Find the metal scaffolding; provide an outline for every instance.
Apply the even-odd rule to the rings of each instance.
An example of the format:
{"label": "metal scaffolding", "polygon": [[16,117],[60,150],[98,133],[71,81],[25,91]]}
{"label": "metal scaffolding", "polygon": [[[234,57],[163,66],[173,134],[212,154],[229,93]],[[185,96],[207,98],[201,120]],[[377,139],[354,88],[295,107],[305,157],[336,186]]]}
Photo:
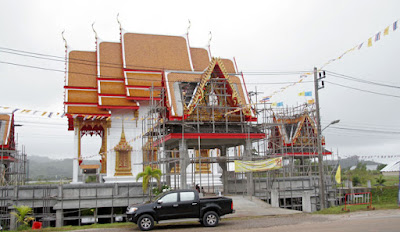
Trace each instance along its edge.
{"label": "metal scaffolding", "polygon": [[26,180],[27,168],[27,157],[23,146],[22,151],[12,150],[0,149],[0,186],[20,185],[24,185]]}
{"label": "metal scaffolding", "polygon": [[[217,79],[210,79],[207,88],[211,89],[204,97],[209,100],[208,104],[198,105],[192,115],[180,121],[174,121],[168,120],[164,89],[160,87],[156,90],[161,91],[160,100],[151,99],[148,113],[143,122],[143,166],[151,165],[160,168],[163,172],[163,181],[175,189],[186,187],[194,188],[195,184],[200,184],[206,193],[213,194],[219,191],[232,194],[254,195],[270,203],[277,198],[279,207],[302,210],[302,193],[306,191],[311,193],[311,202],[314,210],[320,209],[319,191],[318,154],[315,105],[306,104],[290,107],[271,108],[271,104],[254,102],[250,104],[258,119],[256,122],[246,121],[241,109],[237,114],[229,114],[238,107],[230,107],[227,101],[229,95],[226,91],[227,81]],[[262,160],[276,157],[283,157],[283,168],[271,171],[248,174],[234,172],[233,160]],[[185,141],[189,133],[244,133],[249,135],[247,139],[243,139],[239,144],[233,144],[223,140],[219,145],[205,143],[199,137],[196,144]],[[326,164],[323,165],[326,187],[326,199],[332,205],[335,199],[335,186],[332,181],[332,175],[334,168]],[[181,89],[188,89],[181,92],[182,106],[193,98],[194,93],[193,88],[194,83],[186,82],[180,82]],[[179,143],[167,146],[164,137],[171,133],[181,133]],[[250,139],[251,133],[262,133],[266,136],[261,139]],[[333,155],[330,151],[323,149],[324,160],[331,159]],[[189,186],[182,186],[181,178],[186,178]],[[186,161],[183,153],[191,150]],[[182,171],[182,167],[187,167],[187,173]],[[252,187],[248,188],[248,182],[254,183]],[[202,153],[203,149],[213,152]],[[179,145],[186,144],[185,150]],[[226,154],[221,154],[226,147]],[[326,143],[322,138],[322,146]]]}

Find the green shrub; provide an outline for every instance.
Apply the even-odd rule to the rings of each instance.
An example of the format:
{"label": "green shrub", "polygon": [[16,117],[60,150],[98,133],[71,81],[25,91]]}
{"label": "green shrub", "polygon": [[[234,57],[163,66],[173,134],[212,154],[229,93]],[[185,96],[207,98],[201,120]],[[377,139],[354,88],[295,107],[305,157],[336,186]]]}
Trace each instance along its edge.
{"label": "green shrub", "polygon": [[357,176],[353,176],[352,181],[353,182],[353,186],[359,186],[361,183],[361,181],[359,177]]}

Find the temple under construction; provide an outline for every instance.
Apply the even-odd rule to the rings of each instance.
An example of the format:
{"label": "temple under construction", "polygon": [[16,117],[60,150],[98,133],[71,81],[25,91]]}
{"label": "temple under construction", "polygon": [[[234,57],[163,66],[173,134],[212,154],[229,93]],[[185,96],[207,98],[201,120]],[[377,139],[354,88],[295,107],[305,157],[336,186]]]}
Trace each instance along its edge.
{"label": "temple under construction", "polygon": [[[173,188],[188,188],[199,184],[208,192],[217,192],[255,195],[268,202],[277,202],[282,207],[297,209],[301,208],[301,194],[305,191],[309,192],[314,211],[319,208],[318,132],[316,128],[315,106],[307,104],[291,107],[272,108],[270,104],[258,102],[249,96],[244,78],[232,60],[212,57],[209,48],[195,48],[190,46],[188,35],[178,36],[132,33],[127,32],[121,28],[120,42],[104,42],[96,35],[96,51],[71,51],[66,43],[66,53],[65,112],[69,120],[69,129],[75,132],[75,152],[73,184],[84,182],[78,171],[84,157],[81,153],[81,137],[85,135],[99,135],[103,141],[98,153],[101,158],[101,180],[110,183],[132,182],[145,166],[157,167],[163,171],[163,181]],[[234,172],[234,160],[250,161],[268,159],[282,156],[282,168],[265,172],[241,173]],[[330,168],[325,166],[323,172],[326,177],[326,200],[333,200]],[[324,149],[321,154],[325,157],[331,156],[331,152]],[[321,146],[325,144],[323,136]]]}
{"label": "temple under construction", "polygon": [[[273,206],[310,212],[321,208],[321,192],[325,192],[326,203],[334,205],[337,197],[332,178],[334,168],[317,161],[318,157],[329,158],[333,153],[323,148],[325,140],[318,132],[315,104],[304,104],[292,107],[274,107],[267,103],[259,103],[256,97],[250,97],[243,74],[239,72],[235,60],[212,57],[210,47],[200,48],[190,47],[188,34],[180,36],[134,33],[127,32],[120,26],[120,42],[102,41],[95,32],[95,49],[91,51],[72,51],[64,38],[66,57],[65,95],[64,104],[69,130],[74,132],[74,149],[72,185],[61,185],[24,186],[26,155],[15,150],[13,115],[0,115],[1,174],[0,179],[2,185],[15,185],[0,188],[0,219],[5,227],[15,229],[17,224],[10,213],[16,210],[14,206],[23,204],[33,208],[33,216],[47,226],[78,225],[97,222],[106,223],[124,220],[124,211],[129,204],[141,202],[146,198],[139,183],[134,183],[138,174],[147,166],[160,169],[162,173],[162,182],[174,189],[193,188],[199,184],[206,194],[231,194],[255,196],[269,203]],[[278,157],[280,161],[280,168],[266,171],[244,172],[235,171],[234,161],[260,161]],[[101,145],[95,154],[82,154],[82,136],[100,136]],[[98,184],[82,185],[85,181],[85,174],[98,175]],[[85,158],[92,158],[96,156],[100,158],[100,165],[85,165]],[[324,176],[325,190],[321,191],[321,172]]]}
{"label": "temple under construction", "polygon": [[26,161],[27,163],[26,155],[22,149],[22,152],[17,150],[16,145],[14,133],[15,129],[14,120],[14,114],[0,114],[0,186],[16,185],[20,185],[25,183],[26,175]]}

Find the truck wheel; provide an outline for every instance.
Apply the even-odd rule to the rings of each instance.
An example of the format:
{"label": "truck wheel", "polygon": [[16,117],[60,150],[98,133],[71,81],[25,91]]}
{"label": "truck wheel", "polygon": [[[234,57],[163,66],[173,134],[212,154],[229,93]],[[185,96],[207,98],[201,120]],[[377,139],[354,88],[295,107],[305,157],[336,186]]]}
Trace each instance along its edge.
{"label": "truck wheel", "polygon": [[219,221],[219,217],[217,213],[213,211],[210,211],[204,214],[202,224],[207,227],[214,227],[218,225]]}
{"label": "truck wheel", "polygon": [[137,224],[140,230],[144,231],[148,231],[152,229],[153,229],[154,225],[154,220],[152,216],[147,214],[143,214],[145,215],[140,216],[137,222]]}

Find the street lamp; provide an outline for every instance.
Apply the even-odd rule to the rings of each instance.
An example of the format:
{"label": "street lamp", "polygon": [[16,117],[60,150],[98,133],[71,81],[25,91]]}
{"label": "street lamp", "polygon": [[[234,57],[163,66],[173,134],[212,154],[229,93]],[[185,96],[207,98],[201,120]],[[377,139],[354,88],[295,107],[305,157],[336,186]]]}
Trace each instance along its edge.
{"label": "street lamp", "polygon": [[330,123],[325,127],[323,128],[321,132],[323,131],[331,125],[336,124],[340,122],[339,118],[338,120],[335,120]]}

